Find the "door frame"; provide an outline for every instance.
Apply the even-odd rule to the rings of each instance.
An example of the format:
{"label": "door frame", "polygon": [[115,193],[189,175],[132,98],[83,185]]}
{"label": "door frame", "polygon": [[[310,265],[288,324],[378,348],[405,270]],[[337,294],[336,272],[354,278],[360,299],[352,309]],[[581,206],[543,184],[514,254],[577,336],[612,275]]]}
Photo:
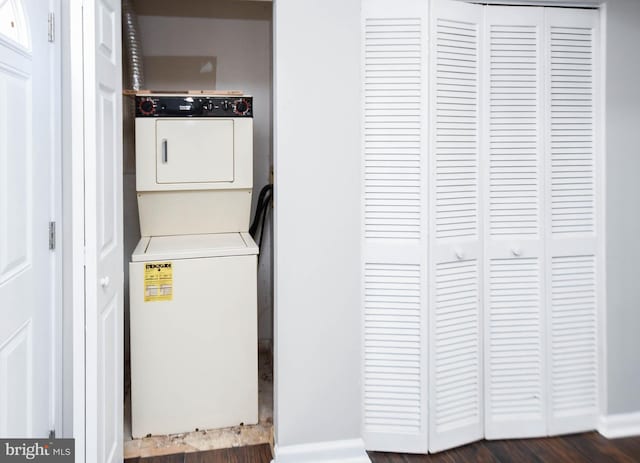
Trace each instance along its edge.
{"label": "door frame", "polygon": [[596,269],[598,273],[596,281],[598,288],[597,301],[598,369],[598,408],[600,416],[597,430],[601,433],[602,419],[608,415],[608,399],[607,324],[607,264],[606,234],[607,214],[606,207],[607,177],[606,169],[607,151],[606,109],[607,51],[607,3],[603,0],[598,0],[599,24],[597,64],[598,68],[594,74],[598,90],[595,101],[596,105],[595,119],[596,123],[595,133],[596,141],[594,145],[600,155],[595,161],[595,169],[599,174],[596,178],[596,232],[598,236],[596,247],[596,251],[599,258]]}
{"label": "door frame", "polygon": [[64,337],[63,389],[64,401],[62,436],[75,438],[75,452],[78,463],[85,462],[86,439],[85,426],[85,292],[85,215],[84,128],[83,31],[83,0],[63,0],[60,17],[60,39],[63,44],[62,68],[62,96],[63,170],[63,217],[62,236],[64,285],[63,289],[64,309],[63,332],[68,333]]}
{"label": "door frame", "polygon": [[54,249],[51,255],[50,267],[52,276],[51,287],[52,302],[51,327],[52,350],[50,356],[50,374],[52,385],[49,393],[50,397],[50,429],[55,430],[57,436],[61,433],[64,425],[64,370],[65,366],[64,333],[64,264],[63,213],[64,209],[63,182],[63,158],[62,77],[63,68],[62,57],[62,42],[55,32],[55,18],[60,18],[62,14],[61,0],[49,0],[49,10],[53,15],[54,23],[52,59],[50,63],[51,77],[50,84],[51,104],[54,109],[51,127],[54,144],[52,158],[50,204],[50,220],[55,223]]}

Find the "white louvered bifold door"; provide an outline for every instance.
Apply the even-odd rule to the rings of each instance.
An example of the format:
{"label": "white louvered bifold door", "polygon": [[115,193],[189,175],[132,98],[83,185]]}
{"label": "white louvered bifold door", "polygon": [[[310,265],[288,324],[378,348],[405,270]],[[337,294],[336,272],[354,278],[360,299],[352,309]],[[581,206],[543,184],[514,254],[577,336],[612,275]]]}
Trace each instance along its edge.
{"label": "white louvered bifold door", "polygon": [[447,0],[363,0],[363,427],[367,449],[403,452],[436,452],[477,440],[544,436],[595,429],[598,406],[598,323],[603,287],[601,182],[598,173],[604,163],[597,151],[598,79],[598,12],[590,9],[490,6]]}
{"label": "white louvered bifold door", "polygon": [[480,72],[481,6],[452,1],[438,0],[431,2],[430,65],[430,117],[429,190],[430,203],[429,226],[430,230],[429,361],[430,374],[429,389],[429,447],[432,453],[483,438],[482,375],[482,334],[481,287],[482,255],[480,217]]}
{"label": "white louvered bifold door", "polygon": [[546,274],[547,278],[548,344],[548,385],[550,394],[548,408],[548,430],[550,435],[595,429],[598,415],[597,307],[600,276],[597,251],[598,199],[596,121],[597,31],[598,11],[545,8],[546,20],[545,36],[547,43],[546,67],[547,147],[546,229],[547,257]]}
{"label": "white louvered bifold door", "polygon": [[427,268],[426,213],[425,168],[426,150],[424,130],[426,115],[426,3],[421,0],[363,0],[363,206],[364,210],[363,251],[363,433],[367,450],[427,453]]}
{"label": "white louvered bifold door", "polygon": [[488,439],[542,436],[546,434],[544,278],[544,176],[542,108],[543,9],[532,7],[509,7],[492,6],[486,7],[486,26],[484,40],[486,88],[483,115],[485,134],[483,155],[485,246],[484,286],[485,316],[485,434]]}

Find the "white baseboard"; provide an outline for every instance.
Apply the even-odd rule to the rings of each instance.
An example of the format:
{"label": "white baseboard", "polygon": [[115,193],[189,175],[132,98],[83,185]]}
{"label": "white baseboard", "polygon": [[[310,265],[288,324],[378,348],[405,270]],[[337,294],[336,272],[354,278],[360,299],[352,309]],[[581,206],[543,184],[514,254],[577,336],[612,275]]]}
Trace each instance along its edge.
{"label": "white baseboard", "polygon": [[634,436],[640,435],[640,411],[638,412],[601,416],[599,421],[598,432],[605,437],[610,439]]}
{"label": "white baseboard", "polygon": [[275,456],[274,463],[371,463],[364,447],[364,442],[360,439],[353,439],[351,440],[333,441],[316,443],[286,446],[275,446]]}

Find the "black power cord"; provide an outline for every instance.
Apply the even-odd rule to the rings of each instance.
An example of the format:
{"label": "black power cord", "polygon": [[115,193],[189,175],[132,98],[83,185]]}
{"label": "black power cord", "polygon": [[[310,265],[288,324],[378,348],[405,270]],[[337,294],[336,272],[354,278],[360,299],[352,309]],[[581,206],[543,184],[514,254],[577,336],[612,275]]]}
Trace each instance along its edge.
{"label": "black power cord", "polygon": [[258,244],[259,249],[262,249],[262,242],[264,234],[264,228],[266,220],[266,216],[270,208],[268,207],[272,204],[273,190],[273,184],[267,184],[260,191],[256,205],[256,209],[253,221],[250,227],[249,232],[256,241],[258,228],[260,229]]}

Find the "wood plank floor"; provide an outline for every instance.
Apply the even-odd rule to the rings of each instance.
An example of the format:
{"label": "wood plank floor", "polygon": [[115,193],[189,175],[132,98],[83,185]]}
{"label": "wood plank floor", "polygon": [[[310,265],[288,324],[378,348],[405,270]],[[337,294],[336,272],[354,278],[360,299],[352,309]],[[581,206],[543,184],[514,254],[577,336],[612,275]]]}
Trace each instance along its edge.
{"label": "wood plank floor", "polygon": [[260,445],[214,450],[184,453],[151,457],[137,457],[124,460],[125,463],[270,463],[272,458],[271,447],[267,444]]}
{"label": "wood plank floor", "polygon": [[[448,451],[430,455],[417,455],[369,452],[372,463],[588,463],[640,463],[640,437],[609,440],[596,433],[581,434],[551,438],[496,441],[481,441]],[[151,457],[126,459],[124,463],[269,463],[272,458],[270,445],[253,446]]]}
{"label": "wood plank floor", "polygon": [[416,455],[369,452],[372,463],[510,463],[580,463],[584,462],[605,463],[640,463],[640,437],[609,440],[596,433],[585,433],[574,435],[541,439],[531,439],[496,441],[481,441],[448,451],[430,455]]}

